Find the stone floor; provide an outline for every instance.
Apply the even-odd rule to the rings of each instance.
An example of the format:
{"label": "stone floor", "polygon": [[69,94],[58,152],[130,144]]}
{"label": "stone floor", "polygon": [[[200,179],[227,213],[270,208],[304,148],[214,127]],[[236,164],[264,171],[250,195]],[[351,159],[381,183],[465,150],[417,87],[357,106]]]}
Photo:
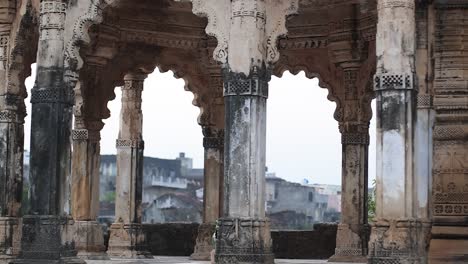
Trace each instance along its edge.
{"label": "stone floor", "polygon": [[[199,261],[191,261],[186,257],[164,257],[156,256],[151,260],[121,260],[117,259],[109,260],[88,260],[87,263],[90,264],[169,264],[167,263],[176,264],[209,264],[209,262]],[[325,263],[334,264],[325,260],[276,260],[275,263],[278,264],[323,264]],[[339,264],[345,264],[344,262]],[[334,263],[337,264],[339,263]]]}

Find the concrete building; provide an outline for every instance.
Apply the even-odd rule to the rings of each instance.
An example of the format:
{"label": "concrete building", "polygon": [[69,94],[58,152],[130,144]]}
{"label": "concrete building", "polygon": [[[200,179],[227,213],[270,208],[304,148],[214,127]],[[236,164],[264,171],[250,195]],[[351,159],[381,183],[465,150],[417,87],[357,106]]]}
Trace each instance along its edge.
{"label": "concrete building", "polygon": [[[342,187],[341,218],[336,240],[335,261],[358,261],[372,263],[468,263],[468,257],[468,127],[467,0],[176,0],[0,0],[0,246],[0,261],[16,264],[83,263],[85,258],[104,257],[149,257],[142,231],[142,211],[144,138],[142,133],[143,117],[141,109],[144,79],[157,67],[163,71],[172,70],[177,78],[184,79],[186,89],[194,94],[194,104],[201,108],[198,120],[203,132],[205,154],[203,223],[200,230],[194,257],[208,257],[213,247],[209,244],[217,222],[216,263],[273,263],[270,223],[265,214],[265,180],[266,116],[269,80],[288,70],[294,73],[304,70],[308,78],[320,78],[320,86],[329,90],[328,98],[336,103],[335,119],[342,138]],[[111,228],[109,247],[106,253],[98,222],[100,143],[103,120],[111,116],[106,104],[114,98],[117,85],[122,88],[119,134],[117,140],[116,219]],[[25,102],[28,95],[24,83],[33,62],[37,64],[37,76],[30,97],[32,108],[30,172],[30,208],[24,216],[21,212],[22,196]],[[369,124],[373,114],[377,120],[377,168],[375,221],[369,226],[367,215]],[[371,102],[376,99],[376,113],[372,113]]]}
{"label": "concrete building", "polygon": [[[143,162],[142,222],[147,223],[184,222],[202,222],[202,200],[197,195],[197,191],[203,191],[203,169],[194,169],[192,159],[185,157],[185,153],[181,153],[176,159],[163,159],[148,157],[144,157]],[[108,207],[115,206],[115,198],[117,170],[116,155],[102,155],[100,164],[100,197],[103,210],[101,216],[105,217],[114,216],[115,212],[108,212]]]}
{"label": "concrete building", "polygon": [[268,173],[266,179],[266,212],[272,224],[272,229],[311,229],[314,223],[327,222],[326,214],[330,212],[335,212],[335,208],[329,208],[329,201],[338,199],[339,195],[337,192],[330,191],[327,193],[323,192],[324,188],[319,188],[315,186],[311,186],[290,182],[278,177],[274,174]]}

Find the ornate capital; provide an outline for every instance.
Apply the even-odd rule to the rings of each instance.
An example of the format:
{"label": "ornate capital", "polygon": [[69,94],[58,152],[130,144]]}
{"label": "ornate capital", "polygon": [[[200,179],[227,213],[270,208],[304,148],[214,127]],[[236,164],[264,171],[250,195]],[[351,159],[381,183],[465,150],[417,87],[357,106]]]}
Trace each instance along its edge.
{"label": "ornate capital", "polygon": [[203,145],[205,149],[220,149],[224,148],[224,136],[219,136],[221,137],[204,137],[203,141]]}
{"label": "ornate capital", "polygon": [[263,68],[259,70],[258,68],[254,67],[254,68],[248,77],[241,73],[225,72],[224,96],[234,96],[238,95],[257,96],[261,97],[268,98],[268,83],[271,77],[271,73],[267,70]]}
{"label": "ornate capital", "polygon": [[202,131],[204,136],[203,143],[204,148],[207,149],[222,149],[224,146],[224,129],[220,129],[209,127],[203,127]]}
{"label": "ornate capital", "polygon": [[24,116],[21,116],[17,111],[9,110],[4,110],[0,111],[0,123],[12,123],[23,124],[24,122]]}
{"label": "ornate capital", "polygon": [[369,133],[351,133],[346,132],[342,133],[342,144],[345,145],[369,145],[370,141]]}
{"label": "ornate capital", "polygon": [[414,77],[413,75],[403,74],[376,74],[374,78],[374,87],[375,91],[388,90],[411,90],[415,89],[414,82]]}
{"label": "ornate capital", "polygon": [[98,142],[101,140],[100,133],[101,132],[92,130],[84,129],[76,129],[72,131],[72,137],[73,141],[77,141],[77,142],[81,141]]}
{"label": "ornate capital", "polygon": [[144,142],[143,140],[133,139],[117,139],[116,143],[116,147],[119,149],[120,148],[133,148],[144,149]]}
{"label": "ornate capital", "polygon": [[[193,4],[193,13],[199,16],[208,18],[208,24],[205,30],[208,35],[216,37],[218,41],[218,45],[214,51],[214,59],[220,62],[225,66],[229,65],[234,72],[248,74],[251,67],[264,64],[271,65],[279,59],[278,43],[278,38],[287,33],[286,24],[287,16],[297,13],[299,2],[298,0],[279,1],[243,0],[190,0]],[[245,42],[248,37],[251,41]]]}
{"label": "ornate capital", "polygon": [[73,105],[73,93],[68,89],[58,88],[38,89],[36,88],[31,90],[31,103],[35,104],[35,103],[39,104],[40,103],[61,103],[71,105]]}

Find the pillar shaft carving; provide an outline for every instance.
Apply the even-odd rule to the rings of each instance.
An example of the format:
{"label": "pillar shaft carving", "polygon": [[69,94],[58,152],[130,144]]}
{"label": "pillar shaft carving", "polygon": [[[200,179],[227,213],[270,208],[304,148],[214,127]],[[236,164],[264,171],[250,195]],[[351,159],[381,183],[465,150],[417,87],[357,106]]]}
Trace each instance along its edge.
{"label": "pillar shaft carving", "polygon": [[117,141],[117,168],[116,191],[116,211],[115,222],[111,227],[108,254],[115,257],[134,258],[153,258],[147,250],[145,239],[141,224],[142,216],[143,161],[144,156],[143,152],[144,146],[142,135],[142,126],[143,118],[141,108],[143,86],[146,75],[142,74],[126,74],[124,81],[124,85],[122,88],[122,106],[120,116],[120,124],[119,137]]}

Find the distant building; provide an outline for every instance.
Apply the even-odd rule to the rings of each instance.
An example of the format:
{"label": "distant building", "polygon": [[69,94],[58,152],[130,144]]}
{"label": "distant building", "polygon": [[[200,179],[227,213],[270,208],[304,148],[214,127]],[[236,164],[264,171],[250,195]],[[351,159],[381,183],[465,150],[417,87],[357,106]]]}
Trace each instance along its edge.
{"label": "distant building", "polygon": [[[193,169],[193,159],[185,157],[185,153],[180,153],[179,157],[175,159],[164,159],[144,157],[143,178],[143,197],[142,201],[143,209],[143,222],[152,223],[188,221],[189,222],[201,222],[202,218],[202,207],[203,201],[199,198],[203,196],[203,169]],[[100,174],[101,172],[100,185],[101,216],[106,217],[115,215],[115,210],[111,211],[110,208],[115,208],[115,181],[117,173],[116,160],[116,155],[102,155],[101,160]]]}
{"label": "distant building", "polygon": [[329,186],[307,185],[285,181],[284,179],[278,177],[273,173],[267,173],[266,178],[266,210],[272,224],[272,229],[305,229],[310,228],[316,223],[339,219],[340,205],[341,193],[335,189],[340,189],[339,186]]}

